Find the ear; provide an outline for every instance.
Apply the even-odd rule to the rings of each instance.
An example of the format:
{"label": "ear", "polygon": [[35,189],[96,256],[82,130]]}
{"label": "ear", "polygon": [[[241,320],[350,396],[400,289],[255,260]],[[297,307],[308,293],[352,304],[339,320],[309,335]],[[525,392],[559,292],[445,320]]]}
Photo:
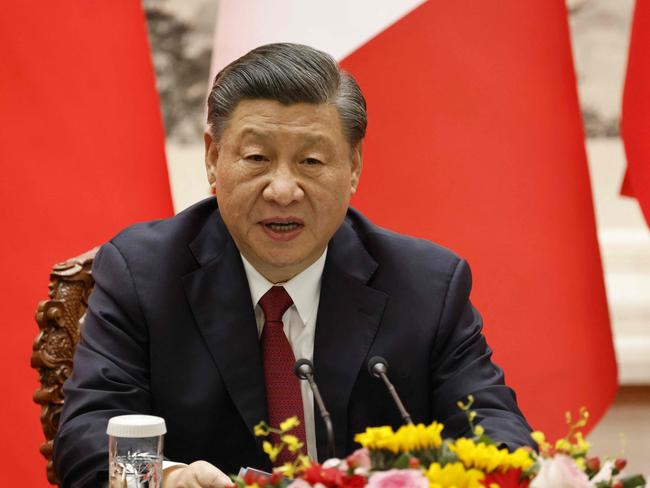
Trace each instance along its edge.
{"label": "ear", "polygon": [[216,166],[218,158],[218,150],[217,145],[210,132],[209,128],[207,128],[204,133],[205,155],[205,163],[207,176],[211,191],[214,195],[216,187]]}
{"label": "ear", "polygon": [[356,146],[352,148],[352,155],[351,162],[352,166],[351,183],[351,194],[355,194],[357,190],[361,173],[363,163],[362,156],[362,145],[360,141]]}

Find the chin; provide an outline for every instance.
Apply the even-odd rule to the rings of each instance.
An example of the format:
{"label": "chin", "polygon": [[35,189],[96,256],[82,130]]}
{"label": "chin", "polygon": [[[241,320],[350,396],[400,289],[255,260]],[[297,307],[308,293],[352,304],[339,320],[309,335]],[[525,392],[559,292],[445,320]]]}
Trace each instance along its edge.
{"label": "chin", "polygon": [[306,264],[310,262],[308,255],[299,255],[295,253],[276,253],[265,256],[264,263],[266,266],[279,270],[292,270],[298,268],[298,272],[307,267]]}
{"label": "chin", "polygon": [[265,261],[266,265],[274,268],[279,270],[288,269],[298,267],[306,260],[304,259],[288,257],[275,257]]}

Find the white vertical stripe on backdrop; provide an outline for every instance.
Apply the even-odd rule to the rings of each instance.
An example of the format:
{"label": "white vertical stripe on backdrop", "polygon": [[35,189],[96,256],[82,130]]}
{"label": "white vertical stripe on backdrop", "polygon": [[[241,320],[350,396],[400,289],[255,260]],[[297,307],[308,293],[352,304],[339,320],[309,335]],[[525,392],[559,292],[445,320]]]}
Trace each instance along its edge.
{"label": "white vertical stripe on backdrop", "polygon": [[275,0],[271,3],[267,0],[221,0],[219,4],[215,29],[215,41],[213,53],[211,79],[222,67],[255,47],[272,42],[293,42],[305,44],[327,52],[340,60],[358,48],[424,2],[424,0],[309,0]]}

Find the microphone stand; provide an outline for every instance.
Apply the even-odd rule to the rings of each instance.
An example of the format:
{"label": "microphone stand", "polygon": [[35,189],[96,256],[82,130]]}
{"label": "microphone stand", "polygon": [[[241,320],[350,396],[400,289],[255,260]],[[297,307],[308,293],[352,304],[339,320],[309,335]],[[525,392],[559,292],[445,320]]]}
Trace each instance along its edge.
{"label": "microphone stand", "polygon": [[375,356],[368,361],[368,371],[374,377],[382,379],[400,413],[402,418],[406,424],[413,425],[413,422],[408,412],[405,408],[394,386],[390,381],[387,375],[388,369],[388,363],[382,356]]}
{"label": "microphone stand", "polygon": [[314,371],[313,365],[311,361],[303,358],[296,361],[294,368],[294,372],[299,379],[307,381],[313,393],[314,399],[319,409],[320,415],[325,425],[327,434],[328,444],[328,458],[335,458],[335,447],[333,423],[332,423],[329,412],[326,408],[319,390],[314,378],[313,369]]}

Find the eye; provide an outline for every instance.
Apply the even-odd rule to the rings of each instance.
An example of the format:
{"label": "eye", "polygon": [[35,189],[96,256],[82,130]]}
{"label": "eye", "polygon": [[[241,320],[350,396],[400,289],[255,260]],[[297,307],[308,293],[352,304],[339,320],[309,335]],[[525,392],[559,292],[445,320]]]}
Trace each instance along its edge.
{"label": "eye", "polygon": [[257,162],[261,162],[266,161],[267,158],[263,155],[259,154],[251,154],[244,157],[247,161]]}
{"label": "eye", "polygon": [[319,160],[315,158],[305,158],[307,159],[303,160],[303,163],[307,165],[319,165],[323,164],[322,161]]}

